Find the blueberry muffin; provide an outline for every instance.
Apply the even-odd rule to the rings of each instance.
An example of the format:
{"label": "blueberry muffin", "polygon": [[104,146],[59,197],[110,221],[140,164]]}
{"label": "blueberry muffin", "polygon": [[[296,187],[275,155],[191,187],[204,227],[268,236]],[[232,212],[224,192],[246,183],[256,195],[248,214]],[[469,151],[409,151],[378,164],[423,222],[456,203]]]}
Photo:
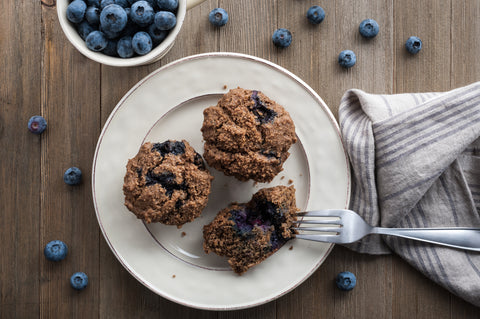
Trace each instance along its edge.
{"label": "blueberry muffin", "polygon": [[180,226],[197,218],[207,204],[213,178],[207,169],[202,158],[185,140],[179,141],[168,140],[162,143],[153,143],[148,142],[142,145],[137,155],[128,161],[126,174],[124,178],[123,190],[125,197],[125,206],[138,217],[148,223],[159,222],[164,224]]}
{"label": "blueberry muffin", "polygon": [[203,247],[206,253],[214,252],[218,255],[229,257],[228,262],[235,273],[242,275],[250,268],[260,263],[279,249],[289,240],[294,237],[296,232],[293,228],[296,220],[295,214],[298,210],[295,201],[295,190],[293,186],[277,186],[270,188],[264,188],[255,193],[250,201],[244,204],[232,203],[226,208],[220,211],[213,221],[204,227],[203,231],[204,243]]}
{"label": "blueberry muffin", "polygon": [[242,181],[252,179],[258,182],[270,182],[282,169],[282,165],[288,157],[290,146],[296,142],[295,127],[291,117],[285,109],[274,101],[258,91],[238,88],[231,90],[220,99],[216,106],[211,106],[204,110],[204,121],[201,130],[205,141],[204,150],[204,158],[209,165],[229,176],[233,176]]}

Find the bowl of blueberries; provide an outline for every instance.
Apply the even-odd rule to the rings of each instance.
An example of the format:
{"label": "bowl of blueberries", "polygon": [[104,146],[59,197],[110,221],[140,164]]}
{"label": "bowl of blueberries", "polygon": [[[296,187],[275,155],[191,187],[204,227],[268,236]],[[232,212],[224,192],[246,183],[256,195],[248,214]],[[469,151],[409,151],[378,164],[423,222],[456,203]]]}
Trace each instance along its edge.
{"label": "bowl of blueberries", "polygon": [[155,62],[162,58],[172,47],[183,23],[187,10],[199,4],[205,0],[57,0],[57,12],[60,24],[67,38],[83,55],[97,62],[110,66],[125,67],[143,65]]}

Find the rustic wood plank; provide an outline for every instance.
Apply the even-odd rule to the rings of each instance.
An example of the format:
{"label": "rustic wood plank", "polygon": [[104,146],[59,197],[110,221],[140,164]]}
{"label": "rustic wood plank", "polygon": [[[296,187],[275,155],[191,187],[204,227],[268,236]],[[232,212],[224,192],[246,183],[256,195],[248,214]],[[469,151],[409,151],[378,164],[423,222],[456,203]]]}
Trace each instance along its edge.
{"label": "rustic wood plank", "polygon": [[[424,1],[409,0],[401,2],[394,2],[394,25],[395,35],[394,39],[395,59],[395,93],[431,91],[442,91],[447,90],[451,87],[450,82],[451,72],[450,21],[453,23],[451,15],[451,1]],[[422,49],[417,55],[412,55],[405,50],[405,42],[411,36],[418,36],[423,41]]]}
{"label": "rustic wood plank", "polygon": [[[40,260],[41,288],[41,299],[40,316],[47,318],[59,317],[66,318],[98,318],[99,303],[99,232],[94,212],[91,191],[91,162],[100,126],[99,106],[100,98],[100,65],[82,56],[67,40],[61,30],[54,6],[44,6],[42,12],[44,39],[44,54],[42,74],[43,83],[42,94],[42,105],[49,120],[49,132],[42,146],[42,207],[40,245],[45,245],[49,240],[59,239],[64,241],[69,247],[68,257],[60,263],[53,263],[44,259]],[[72,166],[78,166],[83,174],[83,184],[76,186],[66,185],[63,181],[64,170]],[[70,287],[69,278],[76,271],[84,271],[89,277],[89,286],[83,291],[76,291]]]}
{"label": "rustic wood plank", "polygon": [[[34,49],[41,46],[41,33],[39,28],[32,28],[32,25],[40,26],[40,2],[21,2],[8,0],[0,2],[0,46],[2,50],[2,58],[0,64],[0,147],[1,151],[0,180],[0,200],[1,206],[0,239],[0,318],[26,318],[39,312],[39,280],[38,265],[41,254],[38,243],[40,212],[41,164],[40,158],[41,146],[45,136],[32,135],[27,129],[27,122],[32,115],[43,115],[41,104],[41,54]],[[29,20],[18,20],[11,17],[30,16]]]}
{"label": "rustic wood plank", "polygon": [[[450,47],[450,24],[444,22],[451,21],[450,1],[436,2],[408,1],[402,4],[394,2],[395,36],[395,72],[396,76],[395,89],[396,93],[409,92],[441,91],[450,89],[451,64]],[[393,313],[395,317],[406,318],[415,315],[422,318],[445,318],[450,316],[450,294],[419,273],[412,270],[404,263],[397,261],[394,265],[394,297],[397,301],[394,306]],[[405,48],[405,42],[412,34],[420,37],[423,43],[423,49],[416,55],[410,55]]]}

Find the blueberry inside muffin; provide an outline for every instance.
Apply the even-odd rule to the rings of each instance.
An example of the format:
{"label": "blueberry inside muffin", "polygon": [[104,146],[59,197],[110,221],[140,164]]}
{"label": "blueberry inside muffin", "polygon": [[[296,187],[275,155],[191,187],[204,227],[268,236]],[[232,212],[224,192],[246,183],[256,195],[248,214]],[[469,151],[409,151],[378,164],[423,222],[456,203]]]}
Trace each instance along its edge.
{"label": "blueberry inside muffin", "polygon": [[128,161],[126,174],[124,178],[123,190],[125,197],[125,206],[139,218],[148,223],[155,222],[180,226],[197,218],[207,204],[213,178],[207,169],[201,156],[185,140],[179,141],[169,140],[162,143],[152,143],[148,142],[142,145],[137,155]]}
{"label": "blueberry inside muffin", "polygon": [[295,203],[295,190],[293,186],[278,186],[259,190],[248,203],[233,203],[218,213],[214,220],[203,228],[204,248],[206,253],[214,252],[218,255],[228,257],[228,262],[235,273],[242,275],[250,268],[260,263],[279,249],[289,240],[295,236],[294,224],[296,220],[295,214],[298,210]]}
{"label": "blueberry inside muffin", "polygon": [[204,122],[201,130],[205,141],[204,150],[204,158],[209,165],[229,176],[233,176],[242,181],[252,179],[258,182],[270,182],[282,169],[283,164],[289,156],[289,149],[296,141],[295,126],[288,112],[280,105],[266,96],[260,91],[239,88],[231,90],[222,97],[217,104],[204,110]]}

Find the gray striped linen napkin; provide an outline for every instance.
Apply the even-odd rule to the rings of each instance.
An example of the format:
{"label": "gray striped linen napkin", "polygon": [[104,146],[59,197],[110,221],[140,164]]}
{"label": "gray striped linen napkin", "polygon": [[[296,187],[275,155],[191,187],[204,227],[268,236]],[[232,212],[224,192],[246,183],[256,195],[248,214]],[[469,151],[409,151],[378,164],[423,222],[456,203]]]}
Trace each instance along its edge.
{"label": "gray striped linen napkin", "polygon": [[[350,208],[358,213],[373,226],[392,227],[429,227],[452,226],[480,227],[480,81],[468,86],[442,93],[426,93],[383,95],[369,94],[357,89],[348,90],[342,98],[339,110],[340,127],[351,165],[352,173],[352,191]],[[480,253],[460,250],[395,237],[374,235],[366,237],[361,241],[345,246],[357,252],[375,254],[396,253],[428,277],[458,296],[480,307]]]}

